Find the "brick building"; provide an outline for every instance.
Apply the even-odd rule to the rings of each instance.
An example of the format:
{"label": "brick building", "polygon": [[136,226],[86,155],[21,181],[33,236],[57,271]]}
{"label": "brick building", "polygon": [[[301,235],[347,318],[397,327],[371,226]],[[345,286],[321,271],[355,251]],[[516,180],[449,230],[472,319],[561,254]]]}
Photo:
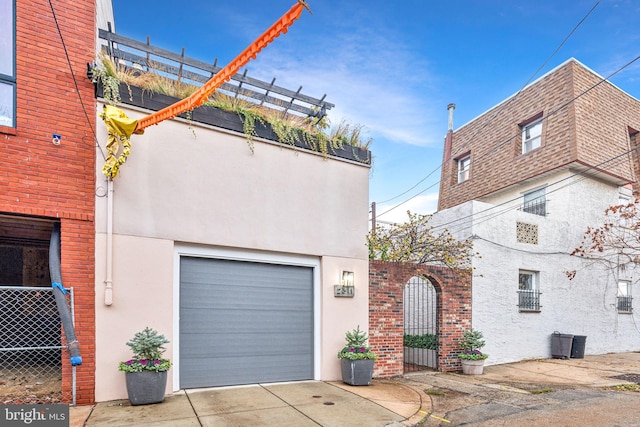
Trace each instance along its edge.
{"label": "brick building", "polygon": [[579,245],[588,226],[598,226],[607,207],[631,198],[632,189],[637,189],[637,153],[633,150],[640,123],[640,102],[575,60],[570,59],[508,99],[446,136],[438,211],[432,223],[449,229],[457,237],[474,239],[474,248],[481,256],[474,259],[472,325],[486,334],[488,364],[551,356],[550,335],[555,331],[587,337],[586,354],[634,350],[640,348],[640,336],[633,325],[637,320],[631,306],[619,302],[631,302],[638,277],[637,271],[605,268],[569,254]]}
{"label": "brick building", "polygon": [[[84,363],[75,369],[77,404],[88,403],[94,401],[94,263],[94,205],[96,140],[95,136],[96,106],[92,84],[86,79],[86,65],[94,56],[95,2],[74,2],[63,0],[52,4],[19,0],[0,0],[0,137],[0,277],[0,289],[3,300],[1,318],[8,322],[15,321],[18,333],[4,324],[0,333],[1,347],[52,345],[38,337],[38,322],[28,323],[34,319],[41,319],[51,311],[44,298],[27,309],[27,289],[36,287],[51,288],[48,267],[48,249],[53,223],[59,223],[61,228],[61,269],[64,287],[74,289],[76,333]],[[71,399],[72,369],[64,352],[51,364],[62,371],[62,400],[69,403]],[[2,350],[0,369],[11,369],[9,361],[22,354],[19,350],[12,353]],[[9,294],[13,301],[23,301],[9,309]],[[42,293],[36,290],[33,295],[40,297]]]}
{"label": "brick building", "polygon": [[[454,132],[445,150],[438,208],[442,210],[470,200],[488,201],[495,200],[498,194],[508,192],[515,187],[521,187],[545,174],[562,170],[599,172],[601,179],[616,185],[622,185],[636,181],[636,173],[631,164],[631,156],[627,155],[631,138],[640,128],[640,105],[638,101],[574,60],[570,60],[521,91]],[[528,145],[522,142],[528,131],[531,137]]]}

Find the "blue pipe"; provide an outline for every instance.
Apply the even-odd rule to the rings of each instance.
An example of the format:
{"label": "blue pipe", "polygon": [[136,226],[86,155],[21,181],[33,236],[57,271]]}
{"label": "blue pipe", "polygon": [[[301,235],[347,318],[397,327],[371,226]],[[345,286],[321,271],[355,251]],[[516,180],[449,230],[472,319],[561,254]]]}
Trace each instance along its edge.
{"label": "blue pipe", "polygon": [[50,242],[49,255],[49,266],[53,292],[58,310],[65,334],[67,345],[69,349],[71,366],[82,365],[82,358],[80,354],[79,344],[76,337],[73,323],[69,307],[67,304],[65,295],[66,291],[62,284],[61,274],[60,239],[60,223],[54,223]]}

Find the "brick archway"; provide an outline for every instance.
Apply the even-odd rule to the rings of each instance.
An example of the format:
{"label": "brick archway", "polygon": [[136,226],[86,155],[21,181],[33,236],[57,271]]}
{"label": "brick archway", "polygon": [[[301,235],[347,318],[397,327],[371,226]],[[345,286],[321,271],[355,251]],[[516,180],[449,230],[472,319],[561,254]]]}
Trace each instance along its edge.
{"label": "brick archway", "polygon": [[375,365],[374,376],[379,379],[403,375],[403,294],[405,285],[412,276],[423,276],[430,280],[438,292],[437,317],[439,339],[438,356],[438,366],[440,371],[455,371],[460,369],[460,363],[457,357],[459,350],[458,342],[464,331],[471,328],[471,283],[463,282],[453,270],[443,267],[406,263],[397,263],[375,260],[370,262],[369,269],[369,342],[379,357]]}

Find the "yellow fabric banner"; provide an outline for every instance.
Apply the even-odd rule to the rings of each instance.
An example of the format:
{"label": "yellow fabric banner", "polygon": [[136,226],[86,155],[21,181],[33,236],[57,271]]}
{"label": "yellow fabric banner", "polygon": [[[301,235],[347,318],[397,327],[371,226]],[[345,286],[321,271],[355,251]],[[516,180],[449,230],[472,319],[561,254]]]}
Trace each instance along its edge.
{"label": "yellow fabric banner", "polygon": [[[104,121],[108,131],[108,139],[106,147],[107,151],[107,158],[105,164],[102,169],[103,174],[112,179],[116,177],[119,171],[120,166],[125,162],[130,153],[131,144],[129,138],[133,133],[137,125],[137,120],[129,119],[123,111],[114,106],[109,105],[105,105],[102,113],[100,116]],[[122,144],[122,151],[119,157],[120,144]]]}

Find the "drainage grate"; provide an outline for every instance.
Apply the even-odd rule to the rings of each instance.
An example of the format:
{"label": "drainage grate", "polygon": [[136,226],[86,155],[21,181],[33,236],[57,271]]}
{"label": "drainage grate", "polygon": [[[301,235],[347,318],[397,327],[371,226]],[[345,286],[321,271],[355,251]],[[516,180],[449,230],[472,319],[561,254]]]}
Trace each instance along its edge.
{"label": "drainage grate", "polygon": [[624,380],[625,381],[627,381],[632,382],[636,384],[640,385],[640,374],[621,374],[623,375],[613,376],[609,378]]}

